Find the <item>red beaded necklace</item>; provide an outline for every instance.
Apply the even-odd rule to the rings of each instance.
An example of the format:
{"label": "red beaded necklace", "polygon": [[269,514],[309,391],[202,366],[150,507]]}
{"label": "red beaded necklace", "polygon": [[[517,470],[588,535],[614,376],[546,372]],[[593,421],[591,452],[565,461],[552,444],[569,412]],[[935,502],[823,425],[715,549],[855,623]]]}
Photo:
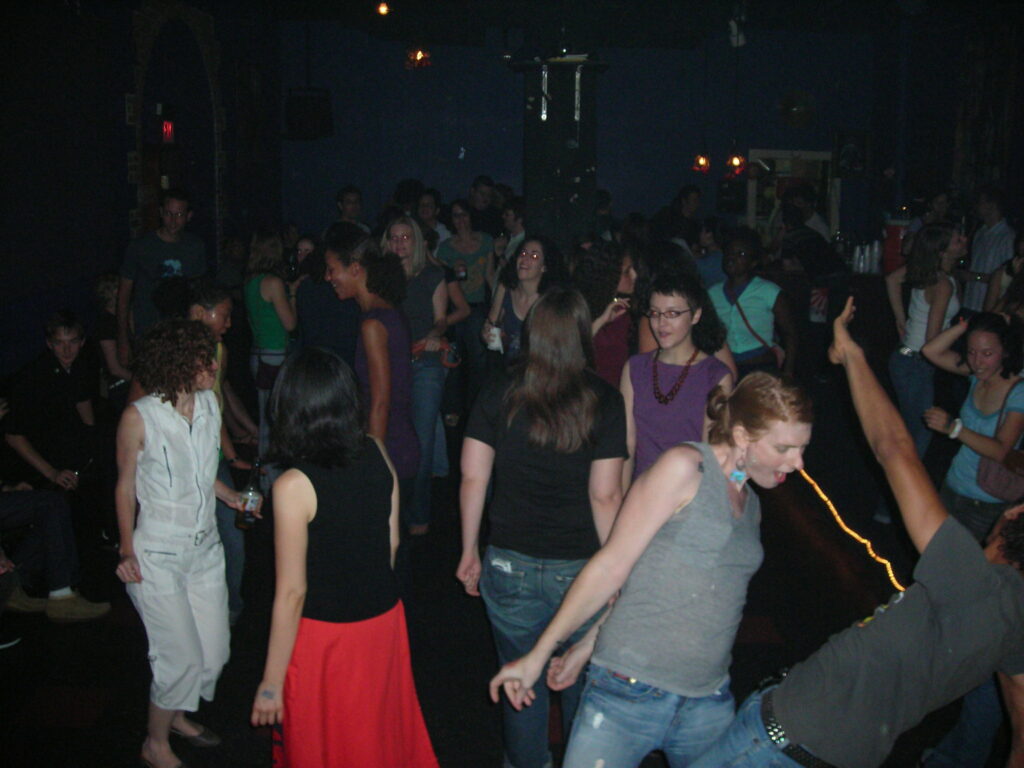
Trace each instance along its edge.
{"label": "red beaded necklace", "polygon": [[652,363],[653,367],[652,375],[653,393],[656,400],[663,405],[669,404],[675,397],[688,376],[692,364],[699,353],[699,349],[695,347],[693,352],[685,364],[683,369],[673,386],[667,394],[660,391],[658,369],[657,364],[661,349],[656,350]]}

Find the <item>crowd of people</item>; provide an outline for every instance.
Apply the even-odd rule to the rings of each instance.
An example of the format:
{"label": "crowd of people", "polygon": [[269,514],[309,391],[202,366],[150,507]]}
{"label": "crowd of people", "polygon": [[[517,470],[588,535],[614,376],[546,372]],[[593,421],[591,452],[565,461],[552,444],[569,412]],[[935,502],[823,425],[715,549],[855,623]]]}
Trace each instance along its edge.
{"label": "crowd of people", "polygon": [[[251,723],[275,726],[275,766],[437,766],[413,681],[404,611],[411,542],[432,530],[432,478],[450,474],[449,456],[458,456],[462,552],[454,575],[468,596],[482,596],[501,667],[490,686],[501,705],[505,764],[514,768],[550,767],[549,701],[558,692],[569,768],[636,766],[655,749],[673,766],[878,766],[898,736],[934,708],[966,695],[961,721],[924,765],[982,765],[1002,718],[994,676],[998,671],[1014,730],[1012,759],[1024,766],[1024,519],[1003,465],[1024,434],[1023,245],[1005,220],[1002,194],[982,188],[972,240],[949,219],[948,193],[933,196],[904,239],[905,263],[884,281],[901,343],[888,360],[895,407],[847,330],[855,311],[846,266],[831,246],[810,185],[792,185],[779,202],[781,230],[769,234],[700,217],[700,190],[687,186],[657,215],[614,218],[608,193],[600,194],[592,232],[571,245],[530,229],[525,199],[483,175],[451,204],[416,180],[402,181],[374,227],[362,221],[362,193],[350,185],[337,193],[338,218],[319,235],[258,229],[245,244],[226,240],[211,275],[202,241],[186,231],[192,212],[185,190],[162,192],[159,228],[130,244],[120,272],[97,281],[96,377],[82,353],[86,326],[70,312],[57,313],[45,327],[47,352],[15,380],[0,412],[13,469],[0,496],[0,533],[16,541],[0,559],[0,596],[9,610],[46,613],[53,621],[99,620],[111,607],[78,594],[78,547],[101,541],[118,552],[117,572],[146,630],[152,681],[142,763],[157,768],[178,766],[171,735],[203,748],[219,745],[220,737],[188,716],[213,696],[243,604],[245,541],[236,516],[273,514],[277,579],[265,670],[254,697]],[[762,563],[759,495],[802,467],[814,420],[807,386],[827,359],[844,368],[860,425],[888,480],[897,510],[919,556],[913,586],[752,697],[736,712],[728,671],[750,579]],[[961,443],[938,492],[922,463],[935,434]],[[968,379],[958,417],[934,403],[936,370]],[[790,288],[795,278],[827,305]],[[834,319],[830,333],[804,332]]]}

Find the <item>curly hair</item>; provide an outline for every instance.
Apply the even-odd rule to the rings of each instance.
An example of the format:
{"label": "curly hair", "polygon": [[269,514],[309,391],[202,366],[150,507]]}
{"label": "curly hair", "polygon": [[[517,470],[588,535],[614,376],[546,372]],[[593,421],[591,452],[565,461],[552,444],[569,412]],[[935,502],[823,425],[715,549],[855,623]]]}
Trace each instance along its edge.
{"label": "curly hair", "polygon": [[754,441],[762,436],[774,421],[792,421],[809,424],[813,422],[812,402],[804,390],[791,379],[764,372],[753,372],[744,377],[731,393],[726,394],[719,385],[708,397],[707,413],[710,423],[708,442],[712,444],[723,444],[734,445],[733,429],[742,425]]}
{"label": "curly hair", "polygon": [[382,253],[374,249],[368,249],[363,252],[360,261],[366,273],[366,289],[396,308],[400,307],[406,295],[406,275],[399,256],[391,251]]}
{"label": "curly hair", "polygon": [[133,372],[145,392],[159,396],[162,402],[172,402],[180,393],[194,391],[197,374],[212,365],[215,359],[215,344],[212,334],[201,321],[177,319],[167,319],[157,323],[146,332],[141,341],[134,361]]}
{"label": "curly hair", "polygon": [[589,249],[583,250],[579,255],[576,268],[572,276],[573,286],[582,294],[593,318],[599,317],[613,300],[622,272],[625,253],[615,243],[606,243],[595,240]]}

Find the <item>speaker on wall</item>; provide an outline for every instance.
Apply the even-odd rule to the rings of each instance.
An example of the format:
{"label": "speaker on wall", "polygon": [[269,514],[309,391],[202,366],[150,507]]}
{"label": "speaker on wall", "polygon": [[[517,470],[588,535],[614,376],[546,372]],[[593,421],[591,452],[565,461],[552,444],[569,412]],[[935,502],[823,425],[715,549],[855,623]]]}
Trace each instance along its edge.
{"label": "speaker on wall", "polygon": [[330,92],[323,88],[304,87],[289,89],[286,104],[286,117],[287,131],[286,138],[294,140],[311,140],[333,136],[333,118]]}

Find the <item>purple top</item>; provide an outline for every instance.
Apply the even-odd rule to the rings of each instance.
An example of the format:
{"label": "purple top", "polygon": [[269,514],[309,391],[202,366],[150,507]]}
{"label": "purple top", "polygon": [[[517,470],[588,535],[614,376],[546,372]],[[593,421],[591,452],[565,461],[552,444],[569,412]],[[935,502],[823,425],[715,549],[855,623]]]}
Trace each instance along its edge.
{"label": "purple top", "polygon": [[[375,319],[383,324],[387,332],[391,382],[391,394],[387,434],[384,443],[399,479],[411,478],[416,475],[420,458],[419,443],[412,420],[412,379],[410,350],[411,344],[407,321],[399,310],[376,308],[368,311],[362,315],[362,320]],[[365,408],[369,410],[370,402],[368,361],[361,333],[356,345],[355,370],[359,382]]]}
{"label": "purple top", "polygon": [[[633,390],[632,414],[635,424],[635,457],[633,477],[637,477],[654,463],[664,450],[684,441],[701,442],[708,395],[729,371],[728,367],[712,355],[692,365],[684,382],[670,403],[662,404],[654,396],[652,365],[655,351],[632,356],[629,360],[630,377]],[[668,364],[658,361],[659,390],[665,395],[671,390],[685,366]]]}

